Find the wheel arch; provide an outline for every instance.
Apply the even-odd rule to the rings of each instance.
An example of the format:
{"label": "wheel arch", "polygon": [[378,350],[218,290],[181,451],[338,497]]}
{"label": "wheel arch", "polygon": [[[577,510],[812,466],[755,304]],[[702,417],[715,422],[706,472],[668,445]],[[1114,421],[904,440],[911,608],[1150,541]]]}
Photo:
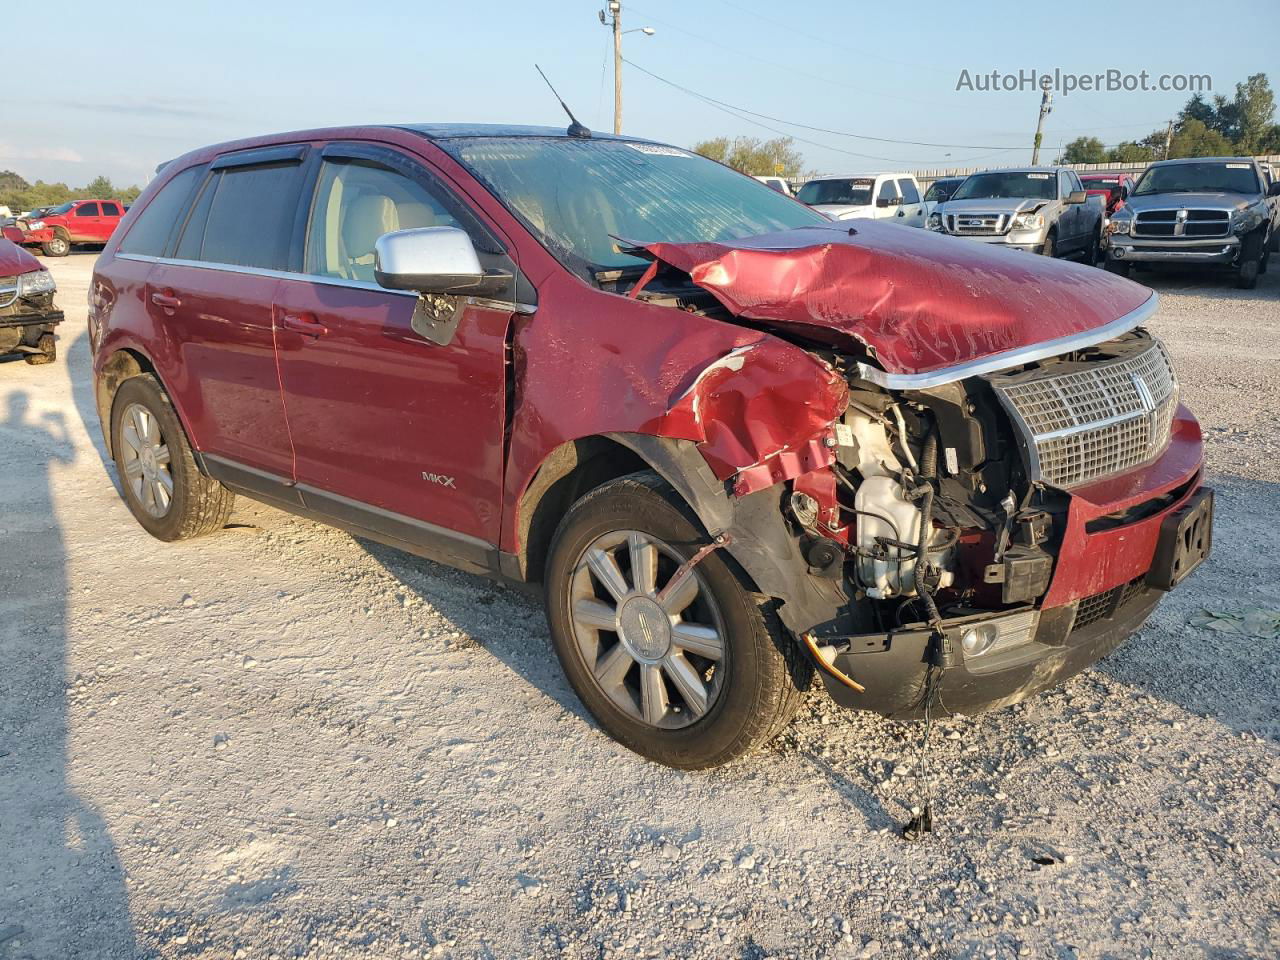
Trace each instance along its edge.
{"label": "wheel arch", "polygon": [[152,360],[143,352],[134,347],[123,346],[114,350],[98,371],[94,379],[95,403],[109,457],[114,455],[113,439],[111,435],[111,412],[115,396],[123,382],[136,377],[149,374],[157,380],[172,404],[201,472],[205,472],[203,461],[196,449],[185,417]]}

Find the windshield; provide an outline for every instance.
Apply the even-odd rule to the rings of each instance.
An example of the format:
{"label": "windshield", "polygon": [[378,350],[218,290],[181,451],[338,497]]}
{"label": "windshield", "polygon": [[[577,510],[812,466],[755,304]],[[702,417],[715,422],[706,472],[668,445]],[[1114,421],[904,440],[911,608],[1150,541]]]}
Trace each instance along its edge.
{"label": "windshield", "polygon": [[1193,192],[1220,193],[1260,193],[1258,181],[1252,164],[1241,162],[1219,162],[1180,163],[1150,167],[1143,176],[1134,191],[1135,195],[1148,195],[1162,193]]}
{"label": "windshield", "polygon": [[66,214],[72,209],[75,201],[70,201],[49,209],[44,212],[43,216],[54,216]]}
{"label": "windshield", "polygon": [[972,175],[965,179],[952,196],[953,200],[980,198],[1019,198],[1052,199],[1056,197],[1056,175],[1052,173],[1032,172],[993,172]]}
{"label": "windshield", "polygon": [[872,205],[873,178],[852,178],[850,179],[835,179],[811,180],[802,186],[796,196],[800,202],[809,205],[850,205],[863,206]]}
{"label": "windshield", "polygon": [[677,148],[646,143],[590,139],[521,137],[517,138],[460,138],[436,142],[465,166],[555,254],[573,269],[591,272],[642,265],[645,261],[619,252],[617,237],[631,243],[725,241],[830,221],[757,181],[698,155]]}
{"label": "windshield", "polygon": [[958,186],[963,181],[957,180],[945,180],[941,181],[935,181],[928,189],[924,197],[925,202],[943,202],[950,198]]}

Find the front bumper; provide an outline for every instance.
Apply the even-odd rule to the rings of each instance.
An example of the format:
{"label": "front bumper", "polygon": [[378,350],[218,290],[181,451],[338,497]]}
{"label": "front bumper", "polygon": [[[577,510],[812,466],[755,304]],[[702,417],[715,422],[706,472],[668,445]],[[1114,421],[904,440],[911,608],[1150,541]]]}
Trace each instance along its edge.
{"label": "front bumper", "polygon": [[47,307],[32,309],[21,301],[17,301],[9,307],[0,309],[0,357],[17,353],[26,354],[42,352],[36,347],[42,335],[52,332],[64,319],[63,312],[51,305]]}
{"label": "front bumper", "polygon": [[42,244],[52,239],[56,235],[50,227],[32,231],[26,231],[13,227],[7,227],[2,229],[4,237],[14,243],[21,246],[32,246]]}
{"label": "front bumper", "polygon": [[1112,235],[1107,246],[1109,259],[1126,262],[1147,262],[1229,264],[1236,260],[1240,247],[1240,240],[1235,237],[1216,239],[1211,241],[1197,240],[1189,242],[1153,240],[1132,237],[1128,235]]}
{"label": "front bumper", "polygon": [[[1119,646],[1148,617],[1165,591],[1178,585],[1211,548],[1212,492],[1201,486],[1202,446],[1199,425],[1184,407],[1177,408],[1169,445],[1161,456],[1145,466],[1074,491],[1050,586],[1039,607],[980,612],[943,621],[957,659],[943,676],[936,713],[976,713],[1012,704],[1070,678]],[[831,665],[866,688],[863,693],[851,689],[826,670],[819,671],[830,695],[842,706],[871,710],[900,720],[921,718],[931,630],[921,623],[888,633],[835,638],[813,631],[815,641],[848,649],[836,654]],[[1023,631],[1021,639],[974,658],[966,658],[959,641],[965,630],[977,624],[1007,624],[1010,636]],[[1183,540],[1190,541],[1193,555],[1177,553]]]}
{"label": "front bumper", "polygon": [[1044,232],[1028,231],[1021,231],[998,235],[945,234],[951,236],[963,238],[1018,251],[1038,253],[1043,246],[1045,237]]}

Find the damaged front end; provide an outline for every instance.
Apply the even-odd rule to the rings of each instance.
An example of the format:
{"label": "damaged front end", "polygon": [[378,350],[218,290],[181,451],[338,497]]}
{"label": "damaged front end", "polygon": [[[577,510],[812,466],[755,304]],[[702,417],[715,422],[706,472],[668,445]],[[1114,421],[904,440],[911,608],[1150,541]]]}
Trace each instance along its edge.
{"label": "damaged front end", "polygon": [[[1162,345],[1138,326],[1155,307],[1141,288],[1102,281],[1084,320],[1037,317],[1034,303],[1018,303],[1019,285],[988,285],[1003,296],[980,331],[977,312],[996,301],[975,295],[972,279],[950,277],[934,283],[971,286],[949,324],[935,310],[905,309],[896,268],[878,253],[827,242],[810,247],[651,245],[654,264],[627,292],[635,298],[755,325],[789,342],[790,350],[771,350],[768,338],[708,367],[655,432],[691,438],[732,496],[716,509],[695,502],[714,535],[731,537],[731,550],[764,592],[780,601],[779,616],[813,655],[831,695],[841,704],[903,718],[921,716],[929,697],[944,712],[973,712],[1009,704],[1071,676],[1112,650],[1146,619],[1162,595],[1198,565],[1209,551],[1212,495],[1200,486],[1201,438],[1193,417],[1178,405],[1176,378]],[[1051,278],[1062,290],[1094,279],[1093,272]],[[936,690],[928,683],[933,667],[942,667]]]}

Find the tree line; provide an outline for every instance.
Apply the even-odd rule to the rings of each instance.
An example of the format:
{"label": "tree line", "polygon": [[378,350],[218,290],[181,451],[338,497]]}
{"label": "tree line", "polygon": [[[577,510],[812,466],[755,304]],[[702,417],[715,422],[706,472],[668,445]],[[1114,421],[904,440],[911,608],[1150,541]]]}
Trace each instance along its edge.
{"label": "tree line", "polygon": [[1057,161],[1064,163],[1137,163],[1184,157],[1265,155],[1280,153],[1280,124],[1275,122],[1275,100],[1266,73],[1258,73],[1237,84],[1233,98],[1219,94],[1208,100],[1198,93],[1190,98],[1170,126],[1155,130],[1143,139],[1123,142],[1109,149],[1098,137],[1082,136],[1065,145]]}
{"label": "tree line", "polygon": [[0,206],[6,206],[15,214],[39,207],[57,205],[71,200],[96,198],[120,200],[125,203],[131,203],[141,192],[140,186],[117,187],[106,176],[99,176],[83,187],[73,188],[64,183],[47,183],[38,179],[33,185],[12,170],[0,170]]}

